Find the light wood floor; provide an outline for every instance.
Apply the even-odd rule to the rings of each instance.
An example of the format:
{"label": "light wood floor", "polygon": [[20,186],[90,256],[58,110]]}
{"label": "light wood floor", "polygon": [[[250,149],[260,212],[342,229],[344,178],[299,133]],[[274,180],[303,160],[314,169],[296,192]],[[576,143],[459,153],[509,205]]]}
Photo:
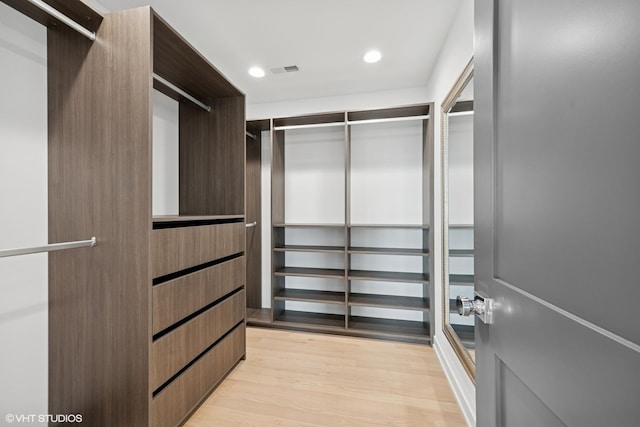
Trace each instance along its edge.
{"label": "light wood floor", "polygon": [[425,345],[395,343],[385,341],[257,328],[247,328],[247,356],[184,425],[189,427],[230,426],[343,426],[347,427],[368,426],[466,426],[464,420],[433,349]]}

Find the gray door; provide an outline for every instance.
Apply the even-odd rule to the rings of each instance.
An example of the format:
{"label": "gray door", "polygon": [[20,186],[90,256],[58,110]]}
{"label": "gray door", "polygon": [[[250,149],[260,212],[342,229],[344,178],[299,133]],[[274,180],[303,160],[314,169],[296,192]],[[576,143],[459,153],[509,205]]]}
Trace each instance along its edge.
{"label": "gray door", "polygon": [[556,426],[640,426],[640,192],[640,0],[476,0],[475,109],[475,133],[476,291],[495,300],[493,324],[485,325],[477,321],[477,426],[551,427]]}

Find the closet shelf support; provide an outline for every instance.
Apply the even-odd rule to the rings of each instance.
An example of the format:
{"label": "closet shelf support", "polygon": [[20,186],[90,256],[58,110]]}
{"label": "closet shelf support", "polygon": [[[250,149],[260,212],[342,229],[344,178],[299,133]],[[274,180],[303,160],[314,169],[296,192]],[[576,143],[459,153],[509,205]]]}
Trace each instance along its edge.
{"label": "closet shelf support", "polygon": [[46,252],[69,249],[84,247],[91,247],[95,246],[97,242],[96,237],[92,237],[90,240],[86,240],[51,244],[41,246],[25,248],[13,249],[0,250],[0,258],[14,256]]}

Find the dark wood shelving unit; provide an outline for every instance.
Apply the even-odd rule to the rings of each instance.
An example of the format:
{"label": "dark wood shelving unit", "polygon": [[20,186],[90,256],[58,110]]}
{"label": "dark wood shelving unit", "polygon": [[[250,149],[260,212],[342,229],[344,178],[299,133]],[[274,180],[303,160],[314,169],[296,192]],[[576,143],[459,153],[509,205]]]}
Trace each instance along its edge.
{"label": "dark wood shelving unit", "polygon": [[[272,270],[272,310],[264,309],[248,316],[249,324],[427,343],[431,342],[433,320],[429,302],[433,299],[429,276],[434,267],[430,251],[433,246],[433,237],[431,232],[433,193],[433,122],[430,118],[433,104],[419,104],[409,106],[363,111],[337,112],[271,119]],[[422,191],[420,208],[421,222],[376,223],[350,223],[350,190],[352,126],[362,127],[387,121],[398,123],[399,118],[416,120],[421,126],[422,175],[420,185]],[[313,127],[344,126],[345,208],[343,220],[335,222],[311,221],[298,222],[287,219],[285,212],[285,140],[290,129],[295,129],[295,135],[305,132],[313,132]],[[370,270],[352,267],[352,257],[368,262],[378,256],[398,258],[408,256],[421,262],[420,272]],[[370,286],[362,281],[382,282],[382,287],[402,283],[420,287],[421,297],[374,294],[352,290],[354,286]],[[369,243],[366,234],[397,232],[400,240],[409,233],[416,233],[422,245],[384,247],[384,242]],[[393,310],[410,312],[411,318],[422,319],[413,321],[386,319],[381,316],[393,317]],[[354,233],[364,233],[364,244],[355,244]],[[305,278],[304,290],[296,287],[295,276]],[[345,268],[316,268],[330,261],[332,267],[343,263]],[[342,306],[343,314],[336,314],[337,306]],[[325,231],[332,234],[318,238]],[[270,316],[273,323],[263,321]],[[308,253],[302,257],[295,253]],[[341,254],[344,261],[337,261]],[[404,313],[402,319],[410,314]]]}
{"label": "dark wood shelving unit", "polygon": [[[49,255],[49,353],[48,410],[57,414],[82,414],[84,424],[94,426],[173,427],[182,424],[190,413],[245,355],[245,183],[244,168],[245,96],[149,6],[100,15],[78,0],[45,0],[50,5],[96,32],[93,42],[66,26],[46,18],[23,0],[8,3],[49,26],[47,33],[48,103],[49,241],[74,241],[79,236],[97,236],[97,245],[89,251],[60,251]],[[179,102],[179,215],[154,217],[152,211],[153,88]],[[201,108],[155,77],[160,78],[211,107],[211,112]]]}

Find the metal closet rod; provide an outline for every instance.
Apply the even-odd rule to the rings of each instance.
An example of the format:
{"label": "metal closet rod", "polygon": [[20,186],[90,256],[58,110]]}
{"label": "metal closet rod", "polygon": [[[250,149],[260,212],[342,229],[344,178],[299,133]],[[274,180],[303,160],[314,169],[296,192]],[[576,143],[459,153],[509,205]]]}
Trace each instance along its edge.
{"label": "metal closet rod", "polygon": [[212,110],[211,106],[205,104],[191,95],[186,92],[173,84],[167,80],[154,73],[153,75],[153,79],[163,84],[192,102],[203,109],[209,112]]}
{"label": "metal closet rod", "polygon": [[355,120],[351,120],[344,122],[337,122],[313,124],[277,126],[273,130],[280,130],[301,129],[310,128],[333,127],[349,125],[349,126],[354,125],[378,123],[423,120],[429,119],[431,115],[422,115],[418,116],[398,117],[374,119]]}
{"label": "metal closet rod", "polygon": [[92,237],[90,240],[86,240],[69,242],[50,244],[42,246],[14,249],[0,250],[0,258],[14,256],[46,252],[69,249],[84,247],[91,247],[95,246],[97,242],[96,237]]}
{"label": "metal closet rod", "polygon": [[93,41],[96,39],[96,34],[76,22],[49,5],[45,3],[41,0],[26,0],[30,3],[46,13],[51,16],[62,22],[71,28]]}
{"label": "metal closet rod", "polygon": [[247,136],[255,140],[256,139],[257,139],[256,135],[253,134],[247,131],[245,131],[246,135]]}

